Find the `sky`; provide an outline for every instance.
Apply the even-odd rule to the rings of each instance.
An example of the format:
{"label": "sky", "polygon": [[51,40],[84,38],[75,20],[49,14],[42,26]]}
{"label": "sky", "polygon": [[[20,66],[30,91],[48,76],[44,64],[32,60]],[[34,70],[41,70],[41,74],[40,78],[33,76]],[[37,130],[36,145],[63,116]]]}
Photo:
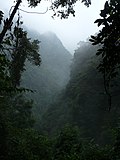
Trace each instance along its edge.
{"label": "sky", "polygon": [[[41,34],[45,32],[50,31],[54,32],[62,42],[63,44],[68,50],[72,54],[74,54],[74,50],[78,48],[78,43],[81,41],[86,41],[90,35],[93,35],[100,30],[94,22],[96,19],[100,18],[99,13],[100,15],[100,10],[102,10],[104,6],[104,4],[106,0],[91,0],[92,2],[91,6],[87,8],[84,4],[79,1],[76,5],[75,8],[75,17],[71,16],[67,19],[62,19],[62,20],[58,17],[52,18],[53,12],[48,9],[47,13],[43,14],[30,14],[20,11],[21,18],[24,23],[24,25],[30,29],[35,30]],[[38,12],[42,13],[46,11],[49,7],[51,3],[52,2],[48,0],[41,2],[39,6],[31,9],[28,5],[26,0],[23,0],[23,2],[20,7],[23,10],[33,12]],[[14,0],[5,0],[3,1],[1,0],[0,5],[0,10],[5,11],[7,16],[7,13],[8,15],[11,8],[11,6],[15,6]]]}

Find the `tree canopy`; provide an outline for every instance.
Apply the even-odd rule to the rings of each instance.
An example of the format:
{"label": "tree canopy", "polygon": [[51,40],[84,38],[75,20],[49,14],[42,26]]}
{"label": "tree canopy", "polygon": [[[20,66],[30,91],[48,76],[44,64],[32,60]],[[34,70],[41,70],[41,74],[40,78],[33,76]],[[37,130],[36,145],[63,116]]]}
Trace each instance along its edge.
{"label": "tree canopy", "polygon": [[[118,0],[111,0],[108,2],[107,0],[106,2],[103,9],[100,14],[101,18],[96,20],[95,23],[97,23],[99,27],[100,26],[102,25],[103,26],[102,28],[97,35],[91,37],[90,41],[91,41],[93,45],[100,45],[100,50],[99,48],[96,54],[101,57],[101,59],[98,66],[98,70],[103,74],[104,80],[105,91],[109,97],[110,106],[111,106],[111,88],[113,84],[113,80],[118,76],[120,67],[120,1]],[[108,108],[110,109],[112,107]]]}

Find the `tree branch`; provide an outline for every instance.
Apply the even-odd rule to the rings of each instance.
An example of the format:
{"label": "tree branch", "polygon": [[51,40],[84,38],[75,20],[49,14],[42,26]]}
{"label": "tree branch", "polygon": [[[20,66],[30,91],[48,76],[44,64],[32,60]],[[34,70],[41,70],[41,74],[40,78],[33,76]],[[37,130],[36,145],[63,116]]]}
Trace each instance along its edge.
{"label": "tree branch", "polygon": [[4,26],[2,32],[0,34],[0,44],[1,44],[5,35],[7,31],[10,27],[12,23],[14,17],[20,4],[22,1],[23,0],[18,0],[11,14],[9,19],[6,19],[5,23],[4,21]]}

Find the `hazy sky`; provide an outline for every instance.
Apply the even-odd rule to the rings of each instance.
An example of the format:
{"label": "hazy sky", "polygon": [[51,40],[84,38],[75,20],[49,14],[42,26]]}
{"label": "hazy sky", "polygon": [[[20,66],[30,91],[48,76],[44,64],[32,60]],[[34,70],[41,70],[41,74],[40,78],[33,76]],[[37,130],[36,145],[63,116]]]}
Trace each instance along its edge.
{"label": "hazy sky", "polygon": [[[22,20],[26,26],[35,30],[36,30],[42,34],[43,33],[47,31],[51,31],[55,33],[60,39],[65,47],[73,54],[75,49],[77,48],[77,43],[80,41],[85,41],[91,34],[95,34],[98,30],[100,30],[94,22],[96,19],[100,17],[99,14],[101,9],[103,9],[104,5],[104,4],[106,0],[92,0],[92,5],[88,8],[81,3],[80,2],[80,1],[77,3],[75,8],[76,12],[76,16],[74,17],[71,16],[67,19],[63,19],[61,20],[60,18],[56,17],[54,19],[50,16],[54,15],[52,11],[49,11],[45,14],[28,14],[21,11]],[[50,5],[50,0],[42,2],[38,7],[34,8],[36,9],[32,8],[32,9],[27,7],[27,3],[22,4],[20,8],[24,10],[25,10],[33,12],[42,12],[46,11],[47,7],[51,6]],[[0,9],[4,11],[5,10],[6,10],[8,14],[10,9],[14,4],[14,0],[5,0],[3,1],[1,0],[0,5]],[[23,0],[24,2],[27,0]]]}

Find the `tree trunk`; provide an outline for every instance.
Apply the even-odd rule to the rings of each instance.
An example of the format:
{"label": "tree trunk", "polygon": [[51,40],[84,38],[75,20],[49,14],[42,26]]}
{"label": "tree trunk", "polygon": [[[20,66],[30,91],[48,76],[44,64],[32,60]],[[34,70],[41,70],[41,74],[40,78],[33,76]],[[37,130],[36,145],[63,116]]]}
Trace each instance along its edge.
{"label": "tree trunk", "polygon": [[10,27],[12,24],[13,19],[21,2],[22,2],[22,0],[18,0],[11,14],[9,20],[8,17],[4,23],[4,26],[2,32],[0,34],[0,44],[1,44],[5,35],[7,31]]}

